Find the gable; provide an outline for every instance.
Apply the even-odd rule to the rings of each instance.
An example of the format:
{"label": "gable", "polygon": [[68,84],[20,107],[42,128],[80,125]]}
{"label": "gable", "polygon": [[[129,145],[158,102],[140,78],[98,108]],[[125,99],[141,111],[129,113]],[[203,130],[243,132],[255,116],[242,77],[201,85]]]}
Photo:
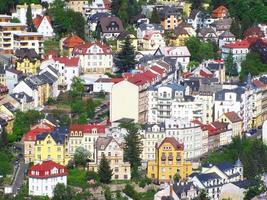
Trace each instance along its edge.
{"label": "gable", "polygon": [[215,173],[223,179],[228,179],[228,176],[215,166],[212,167],[203,172],[204,173],[206,174],[214,172]]}

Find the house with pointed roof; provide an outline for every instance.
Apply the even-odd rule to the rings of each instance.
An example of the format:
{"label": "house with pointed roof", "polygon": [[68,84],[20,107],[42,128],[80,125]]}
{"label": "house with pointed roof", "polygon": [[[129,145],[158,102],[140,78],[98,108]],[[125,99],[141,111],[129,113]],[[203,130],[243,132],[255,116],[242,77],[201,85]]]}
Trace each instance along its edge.
{"label": "house with pointed roof", "polygon": [[33,19],[33,23],[36,28],[38,33],[42,34],[45,38],[50,38],[54,36],[55,34],[53,29],[51,20],[50,16],[44,16],[38,15]]}
{"label": "house with pointed roof", "polygon": [[121,50],[125,41],[127,37],[129,37],[131,42],[131,44],[134,48],[136,52],[137,50],[137,45],[138,47],[137,41],[137,37],[133,34],[130,33],[126,31],[125,31],[121,33],[120,33],[117,38],[117,49],[115,50],[119,51]]}
{"label": "house with pointed roof", "polygon": [[220,6],[213,10],[212,13],[212,17],[218,19],[224,18],[228,16],[228,10],[225,6],[221,5]]}
{"label": "house with pointed roof", "polygon": [[28,174],[29,180],[29,185],[28,187],[29,191],[29,195],[36,196],[47,196],[50,198],[52,198],[54,194],[54,188],[55,188],[57,184],[63,184],[67,187],[67,179],[68,171],[66,167],[50,160],[46,161],[44,161],[30,167]]}
{"label": "house with pointed roof", "polygon": [[170,40],[170,45],[175,46],[183,46],[185,45],[185,41],[190,37],[190,35],[186,29],[182,27],[178,26],[174,29],[174,34],[171,35]]}
{"label": "house with pointed roof", "polygon": [[89,165],[90,170],[97,171],[99,165],[101,161],[102,155],[105,155],[106,159],[109,161],[111,169],[113,170],[112,179],[113,180],[130,180],[131,178],[131,172],[130,163],[128,162],[124,162],[123,157],[123,149],[122,145],[117,142],[115,138],[108,136],[110,137],[98,137],[95,143],[95,148],[94,152],[95,157],[94,158],[94,162]]}
{"label": "house with pointed roof", "polygon": [[226,123],[229,123],[231,125],[233,133],[233,137],[237,136],[241,137],[242,136],[243,124],[243,120],[241,118],[236,112],[232,111],[231,112],[227,112],[222,114],[219,119],[219,121]]}
{"label": "house with pointed roof", "polygon": [[163,140],[155,145],[155,160],[151,161],[148,162],[147,172],[147,176],[153,180],[158,182],[159,183],[169,181],[171,181],[176,174],[178,173],[182,179],[187,178],[192,172],[192,163],[185,161],[184,154],[184,145],[180,143],[173,137],[165,137]]}
{"label": "house with pointed roof", "polygon": [[22,48],[21,49],[17,49],[15,52],[16,60],[16,69],[20,71],[24,74],[31,75],[36,75],[38,70],[40,66],[40,56],[36,53],[34,49],[30,49]]}
{"label": "house with pointed roof", "polygon": [[124,31],[124,28],[121,19],[115,16],[109,16],[105,17],[102,17],[99,22],[97,26],[98,26],[97,28],[100,33],[102,38],[110,39],[114,39],[117,38],[118,35]]}
{"label": "house with pointed roof", "polygon": [[224,31],[223,33],[219,35],[218,40],[219,38],[218,42],[219,40],[219,47],[221,50],[222,46],[223,46],[227,43],[230,43],[235,41],[236,39],[234,34],[233,34],[229,31]]}
{"label": "house with pointed roof", "polygon": [[72,53],[73,49],[77,46],[84,44],[85,44],[85,41],[78,36],[73,34],[67,37],[62,39],[61,44],[61,51],[66,52],[69,57]]}
{"label": "house with pointed roof", "polygon": [[166,44],[165,43],[163,36],[160,32],[156,31],[147,31],[144,36],[142,45],[141,46],[144,50],[148,50],[149,51],[158,49],[160,47],[165,47]]}
{"label": "house with pointed roof", "polygon": [[204,27],[200,29],[198,33],[198,37],[204,41],[209,41],[209,40],[217,43],[218,37],[215,31],[213,31],[215,30],[209,27]]}

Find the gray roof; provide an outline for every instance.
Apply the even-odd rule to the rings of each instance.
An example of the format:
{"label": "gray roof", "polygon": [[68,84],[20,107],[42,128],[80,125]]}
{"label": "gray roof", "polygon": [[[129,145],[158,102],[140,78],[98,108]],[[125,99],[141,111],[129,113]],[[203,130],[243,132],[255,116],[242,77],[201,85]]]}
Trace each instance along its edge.
{"label": "gray roof", "polygon": [[163,29],[161,25],[159,24],[142,24],[138,27],[143,31],[150,29],[157,30],[158,30],[162,31]]}
{"label": "gray roof", "polygon": [[215,93],[215,100],[218,101],[224,101],[225,99],[225,94],[228,93],[232,92],[237,94],[236,97],[236,101],[240,102],[241,100],[241,96],[245,91],[245,89],[241,87],[238,87],[234,89],[224,89],[219,91]]}
{"label": "gray roof", "polygon": [[25,97],[26,98],[26,102],[28,103],[33,101],[33,98],[29,96],[25,93],[23,92],[19,92],[21,93],[14,93],[10,95],[12,97],[18,101],[19,102]]}
{"label": "gray roof", "polygon": [[217,179],[221,179],[221,177],[216,173],[212,172],[214,173],[200,174],[196,175],[196,176],[201,183],[202,183],[212,180]]}
{"label": "gray roof", "polygon": [[40,58],[39,57],[39,56],[34,49],[30,49],[22,48],[21,49],[17,49],[15,52],[15,56],[19,59],[22,59],[27,58],[31,61],[33,61]]}
{"label": "gray roof", "polygon": [[110,15],[112,14],[105,12],[100,12],[96,13],[92,15],[88,18],[87,22],[94,23],[98,23],[102,17],[112,16]]}
{"label": "gray roof", "polygon": [[152,127],[156,126],[155,125],[159,126],[160,130],[161,131],[165,131],[165,124],[163,123],[159,123],[161,124],[145,124],[144,126],[146,131],[151,132],[152,131]]}
{"label": "gray roof", "polygon": [[243,188],[246,189],[250,187],[252,183],[251,182],[250,180],[245,179],[245,180],[234,182],[231,183],[233,184],[239,187],[239,188]]}
{"label": "gray roof", "polygon": [[158,13],[161,19],[165,19],[166,18],[170,15],[182,16],[182,10],[175,6],[165,6],[157,8]]}
{"label": "gray roof", "polygon": [[[99,23],[101,27],[101,31],[104,33],[114,33],[123,32],[124,30],[124,28],[122,22],[118,17],[114,16],[110,16],[106,17],[102,17],[99,22]],[[109,30],[109,27],[115,27],[119,29],[113,29]]]}
{"label": "gray roof", "polygon": [[224,31],[219,37],[219,39],[228,38],[235,38],[235,35],[233,34],[228,30]]}
{"label": "gray roof", "polygon": [[207,34],[215,34],[216,36],[216,32],[214,31],[215,30],[209,27],[203,27],[205,28],[201,28],[199,34],[199,35],[203,37],[207,37]]}
{"label": "gray roof", "polygon": [[37,89],[37,86],[45,84],[50,84],[50,85],[57,81],[57,78],[47,71],[42,74],[29,77],[24,80],[25,83],[32,89]]}
{"label": "gray roof", "polygon": [[[69,131],[68,132],[68,128],[64,127],[58,127],[51,133],[50,134],[51,136],[57,144],[64,144],[64,143]],[[41,134],[40,134],[36,136],[36,140],[44,140],[47,136],[50,133],[43,133]]]}
{"label": "gray roof", "polygon": [[164,86],[168,87],[173,89],[171,90],[178,91],[183,91],[183,92],[186,90],[186,86],[181,85],[176,83],[170,83]]}
{"label": "gray roof", "polygon": [[178,183],[174,183],[173,186],[173,190],[180,199],[181,199],[181,195],[184,193],[185,193],[187,197],[187,192],[193,188],[197,191],[199,190],[192,182],[184,183],[180,182]]}

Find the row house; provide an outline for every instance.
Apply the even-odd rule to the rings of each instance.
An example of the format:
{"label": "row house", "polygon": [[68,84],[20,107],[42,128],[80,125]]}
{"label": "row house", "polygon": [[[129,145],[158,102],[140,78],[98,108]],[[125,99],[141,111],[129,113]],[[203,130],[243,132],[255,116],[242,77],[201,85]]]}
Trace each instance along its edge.
{"label": "row house", "polygon": [[28,77],[20,81],[13,89],[12,93],[18,93],[23,92],[28,95],[28,96],[33,98],[34,102],[34,108],[39,108],[43,106],[47,101],[50,97],[53,98],[57,97],[58,91],[58,87],[57,83],[58,77],[54,76],[54,75],[48,72],[45,72],[45,73]]}
{"label": "row house", "polygon": [[102,156],[105,155],[106,159],[109,161],[110,167],[113,171],[112,178],[112,180],[130,180],[131,178],[131,172],[130,163],[128,162],[124,162],[123,155],[123,149],[122,145],[117,142],[113,137],[98,137],[95,143],[94,160],[94,162],[89,164],[89,170],[92,170],[97,172]]}
{"label": "row house", "polygon": [[223,185],[230,183],[236,183],[242,181],[243,181],[243,166],[240,160],[238,159],[235,164],[233,164],[226,162],[219,164],[210,164],[208,163],[203,165],[200,173],[194,173],[190,176],[189,181],[190,182],[191,182],[197,187],[206,191],[207,195],[210,199],[218,200],[221,199],[220,196]]}
{"label": "row house", "polygon": [[14,33],[14,50],[16,50],[22,48],[34,49],[38,55],[42,56],[44,52],[43,39],[43,35],[39,33],[33,32],[17,32],[19,33]]}
{"label": "row house", "polygon": [[8,54],[12,54],[14,49],[14,35],[15,33],[19,33],[25,30],[25,25],[20,23],[0,22],[0,51],[3,53]]}
{"label": "row house", "polygon": [[148,108],[148,123],[159,123],[163,122],[167,119],[172,118],[176,118],[181,116],[185,116],[188,120],[192,120],[197,119],[203,122],[207,121],[206,118],[205,102],[197,101],[194,96],[189,96],[189,88],[175,83],[164,85],[157,87],[148,89],[148,100],[147,104]]}
{"label": "row house", "polygon": [[73,157],[75,152],[78,147],[82,147],[88,151],[89,151],[91,156],[90,159],[95,159],[95,144],[99,136],[105,136],[105,127],[104,125],[84,124],[79,124],[81,125],[76,124],[72,124],[69,129],[68,144],[68,154],[72,157]]}
{"label": "row house", "polygon": [[0,23],[6,22],[7,23],[11,21],[12,17],[9,15],[4,14],[0,14]]}
{"label": "row house", "polygon": [[137,122],[143,123],[147,122],[147,91],[149,87],[155,85],[155,84],[166,83],[175,79],[173,71],[171,66],[166,63],[162,61],[152,63],[142,71],[138,73],[127,73],[123,74],[123,80],[113,85],[111,92],[110,101],[110,117],[112,122],[119,120],[123,118],[130,118]]}
{"label": "row house", "polygon": [[44,73],[44,72],[52,70],[59,77],[57,83],[58,81],[58,86],[60,91],[66,91],[70,90],[73,78],[75,77],[79,77],[79,76],[81,72],[81,63],[79,57],[54,57],[50,59],[43,62],[42,63],[40,67],[41,71],[40,74]]}
{"label": "row house", "polygon": [[184,156],[186,160],[190,160],[199,157],[204,154],[208,152],[208,132],[202,129],[201,125],[193,121],[189,121],[182,118],[178,118],[176,119],[172,119],[168,120],[164,123],[158,124],[146,124],[145,128],[142,132],[142,139],[144,146],[142,157],[143,161],[148,161],[156,158],[154,153],[155,149],[155,144],[161,141],[166,137],[173,137],[179,142],[184,144]]}
{"label": "row house", "polygon": [[107,72],[112,72],[113,70],[113,57],[111,48],[105,44],[99,41],[95,42],[92,42],[80,45],[75,47],[73,51],[73,56],[79,57],[81,64],[82,72],[84,73],[97,74],[103,74]]}
{"label": "row house", "polygon": [[173,180],[173,177],[178,174],[181,178],[182,179],[184,179],[188,177],[192,172],[192,163],[190,162],[185,161],[184,154],[184,148],[183,144],[179,143],[174,137],[167,137],[162,141],[156,144],[155,149],[155,160],[152,160],[148,162],[147,172],[147,176],[153,180],[158,182],[159,183],[160,183]]}

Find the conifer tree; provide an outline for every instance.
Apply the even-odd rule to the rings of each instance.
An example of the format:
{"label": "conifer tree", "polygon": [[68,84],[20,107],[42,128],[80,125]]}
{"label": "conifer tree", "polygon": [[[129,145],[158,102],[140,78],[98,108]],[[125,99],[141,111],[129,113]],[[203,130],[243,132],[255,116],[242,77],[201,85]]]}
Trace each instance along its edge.
{"label": "conifer tree", "polygon": [[157,10],[155,9],[157,8],[154,8],[151,14],[150,21],[152,23],[159,24],[160,22],[160,17]]}
{"label": "conifer tree", "polygon": [[130,37],[128,35],[125,40],[121,51],[118,53],[114,60],[115,64],[118,68],[120,72],[125,72],[130,71],[130,70],[135,68],[136,61],[135,60],[135,51],[133,46],[132,46]]}
{"label": "conifer tree", "polygon": [[29,32],[36,32],[36,29],[33,23],[32,14],[32,10],[30,4],[29,4],[27,8],[26,14],[26,18],[27,30]]}
{"label": "conifer tree", "polygon": [[107,159],[104,154],[103,154],[100,162],[98,170],[98,174],[100,179],[100,182],[103,183],[107,184],[111,182],[111,178],[112,178],[113,171],[110,167],[110,163],[109,162]]}

